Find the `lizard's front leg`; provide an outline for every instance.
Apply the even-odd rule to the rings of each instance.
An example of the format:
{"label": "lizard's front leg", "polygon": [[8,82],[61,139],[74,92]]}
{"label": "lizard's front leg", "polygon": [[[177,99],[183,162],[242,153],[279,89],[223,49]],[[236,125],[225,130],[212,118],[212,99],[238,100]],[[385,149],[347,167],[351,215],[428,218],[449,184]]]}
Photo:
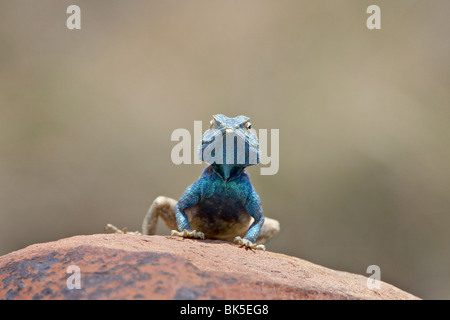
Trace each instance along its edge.
{"label": "lizard's front leg", "polygon": [[262,244],[257,244],[256,242],[260,234],[261,229],[264,223],[265,219],[263,215],[259,197],[255,191],[252,192],[248,199],[246,204],[246,208],[248,212],[254,219],[253,223],[252,223],[243,239],[239,236],[235,237],[234,242],[241,246],[252,249],[265,250],[265,246]]}
{"label": "lizard's front leg", "polygon": [[244,238],[238,237],[240,236],[235,237],[234,242],[239,245],[248,248],[252,249],[256,249],[265,251],[265,246],[262,244],[257,244],[256,241],[258,237],[259,233],[259,231],[261,228],[264,222],[264,216],[261,216],[260,219],[256,220],[253,222]]}
{"label": "lizard's front leg", "polygon": [[203,232],[197,231],[192,229],[189,223],[185,210],[193,206],[199,202],[200,196],[200,192],[199,187],[197,182],[195,182],[187,188],[176,205],[174,209],[175,213],[176,222],[178,230],[172,230],[170,235],[174,235],[189,238],[198,238],[204,240],[205,236]]}

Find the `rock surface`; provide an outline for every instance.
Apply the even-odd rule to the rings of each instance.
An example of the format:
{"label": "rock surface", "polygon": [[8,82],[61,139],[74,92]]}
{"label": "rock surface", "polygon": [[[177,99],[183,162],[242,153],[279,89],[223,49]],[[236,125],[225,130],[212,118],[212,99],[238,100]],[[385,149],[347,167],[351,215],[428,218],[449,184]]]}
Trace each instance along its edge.
{"label": "rock surface", "polygon": [[[36,244],[0,257],[0,299],[416,299],[418,298],[382,281],[379,289],[369,289],[366,284],[367,278],[363,276],[329,269],[297,258],[277,253],[246,250],[232,244],[218,241],[182,239],[178,237],[107,234],[76,236],[48,243]],[[67,289],[68,278],[71,283],[75,274],[66,272],[71,264],[79,267],[81,289]]]}

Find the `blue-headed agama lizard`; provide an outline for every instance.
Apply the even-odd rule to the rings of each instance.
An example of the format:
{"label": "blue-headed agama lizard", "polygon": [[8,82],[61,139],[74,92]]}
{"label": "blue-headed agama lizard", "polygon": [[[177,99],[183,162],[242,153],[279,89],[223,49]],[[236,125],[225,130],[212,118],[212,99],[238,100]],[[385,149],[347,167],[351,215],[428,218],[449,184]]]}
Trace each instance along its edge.
{"label": "blue-headed agama lizard", "polygon": [[[234,118],[230,118],[224,115],[219,114],[213,116],[209,129],[204,132],[199,149],[199,158],[209,164],[203,171],[199,179],[186,188],[178,202],[171,198],[163,196],[157,197],[150,207],[144,219],[142,226],[142,234],[151,235],[155,234],[159,216],[171,230],[171,235],[189,238],[208,239],[216,239],[235,243],[246,248],[266,250],[264,244],[267,239],[278,233],[280,228],[277,220],[264,217],[259,197],[252,185],[248,174],[245,168],[260,162],[259,143],[257,137],[251,129],[250,119],[243,115]],[[126,229],[121,230],[108,223],[106,228],[119,233],[127,233]]]}

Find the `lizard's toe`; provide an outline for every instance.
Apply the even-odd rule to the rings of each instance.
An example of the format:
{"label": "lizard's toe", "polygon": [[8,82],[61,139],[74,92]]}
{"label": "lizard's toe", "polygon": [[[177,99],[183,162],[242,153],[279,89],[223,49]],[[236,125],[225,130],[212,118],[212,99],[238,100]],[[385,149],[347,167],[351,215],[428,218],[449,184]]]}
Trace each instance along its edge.
{"label": "lizard's toe", "polygon": [[236,238],[235,236],[234,242],[242,247],[253,249],[261,250],[265,251],[265,246],[260,244],[259,245],[250,241],[250,240],[237,236]]}
{"label": "lizard's toe", "polygon": [[186,230],[181,231],[173,230],[171,231],[171,235],[173,235],[188,238],[196,238],[204,240],[205,238],[205,236],[203,232],[199,232],[195,230],[189,231],[185,229]]}
{"label": "lizard's toe", "polygon": [[111,224],[107,224],[105,227],[105,230],[109,230],[112,231],[117,234],[136,234],[140,235],[141,233],[138,231],[127,231],[127,228],[120,229],[115,226]]}

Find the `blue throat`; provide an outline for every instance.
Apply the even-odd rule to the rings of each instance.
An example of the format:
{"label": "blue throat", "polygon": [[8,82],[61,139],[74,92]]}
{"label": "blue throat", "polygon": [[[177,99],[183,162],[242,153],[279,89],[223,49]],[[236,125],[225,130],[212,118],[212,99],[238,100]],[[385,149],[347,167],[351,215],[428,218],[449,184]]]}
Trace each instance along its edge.
{"label": "blue throat", "polygon": [[213,170],[226,182],[240,176],[245,167],[240,166],[236,166],[232,164],[214,164],[216,163],[212,164]]}

